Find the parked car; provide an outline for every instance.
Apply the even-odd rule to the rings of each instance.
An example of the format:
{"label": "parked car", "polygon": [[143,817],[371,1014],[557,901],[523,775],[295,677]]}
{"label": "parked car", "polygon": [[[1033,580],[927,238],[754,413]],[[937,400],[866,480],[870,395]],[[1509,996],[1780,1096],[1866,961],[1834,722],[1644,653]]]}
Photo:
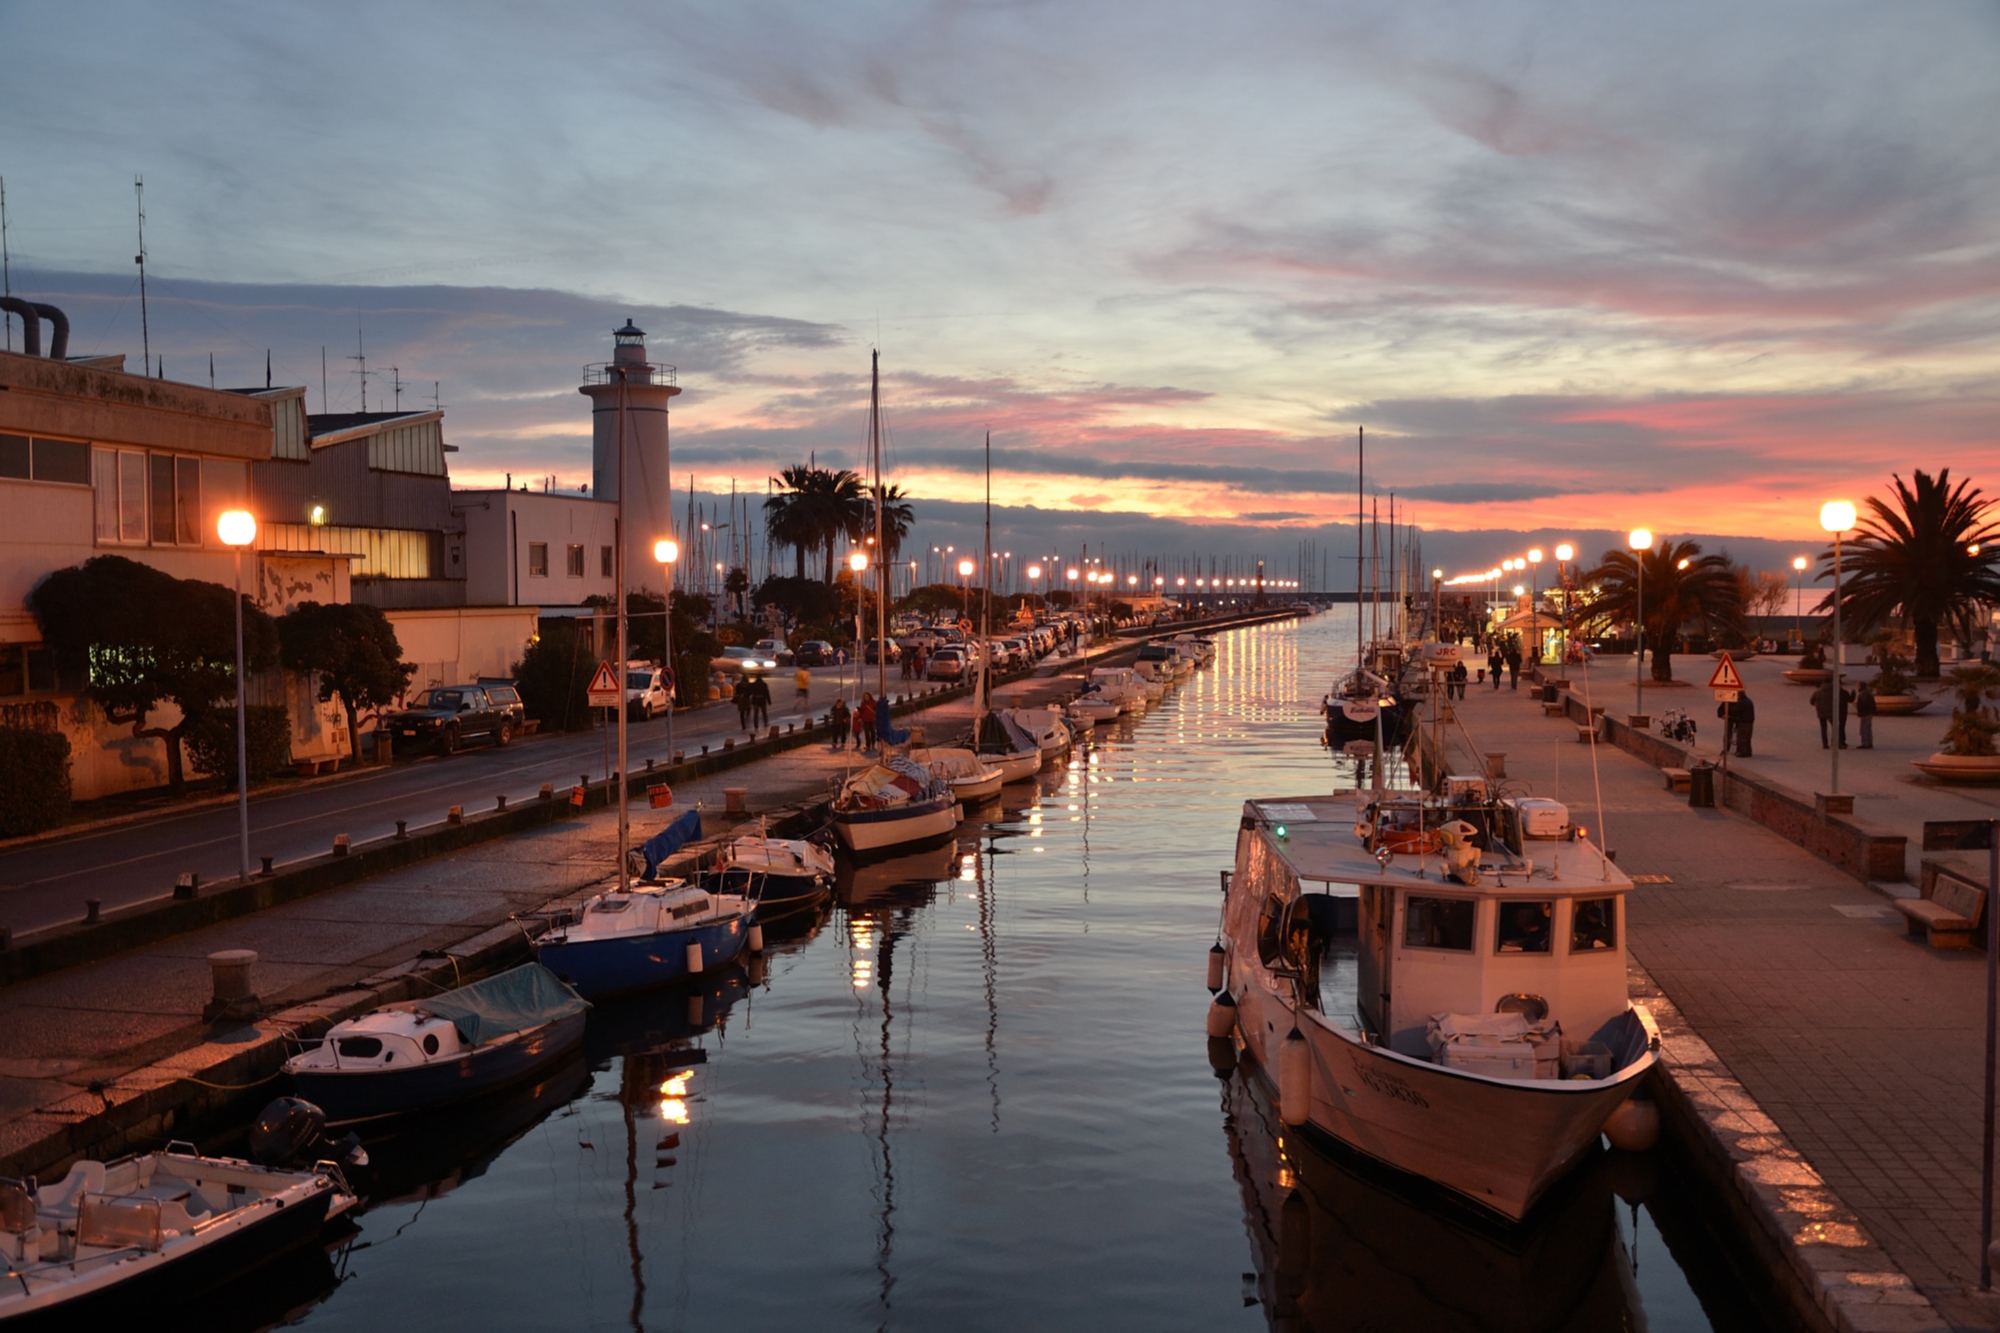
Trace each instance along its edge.
{"label": "parked car", "polygon": [[431,744],[445,754],[453,753],[467,739],[484,735],[502,747],[511,741],[515,728],[510,704],[491,699],[486,688],[471,684],[427,689],[402,709],[388,713],[380,724],[393,736],[396,747],[418,744]]}
{"label": "parked car", "polygon": [[[866,642],[864,650],[864,660],[866,664],[876,664],[878,660],[878,640],[870,637]],[[887,643],[887,661],[893,663],[901,660],[902,650],[893,640]]]}
{"label": "parked car", "polygon": [[792,665],[794,661],[794,654],[783,639],[764,639],[755,644],[755,651],[768,656],[780,665]]}
{"label": "parked car", "polygon": [[481,679],[477,683],[485,692],[490,703],[507,711],[512,718],[514,735],[525,734],[526,712],[525,705],[511,680],[493,680]]}
{"label": "parked car", "polygon": [[671,686],[669,674],[663,669],[644,662],[628,662],[626,676],[626,702],[629,717],[635,720],[649,720],[671,709]]}
{"label": "parked car", "polygon": [[835,650],[829,642],[822,640],[810,640],[802,643],[794,654],[795,665],[811,667],[835,664]]}
{"label": "parked car", "polygon": [[778,663],[774,658],[755,649],[742,647],[725,647],[720,655],[712,661],[711,665],[714,670],[730,673],[752,673],[776,670]]}
{"label": "parked car", "polygon": [[932,680],[960,680],[965,673],[967,662],[965,651],[954,647],[940,647],[930,654],[926,667],[926,678]]}

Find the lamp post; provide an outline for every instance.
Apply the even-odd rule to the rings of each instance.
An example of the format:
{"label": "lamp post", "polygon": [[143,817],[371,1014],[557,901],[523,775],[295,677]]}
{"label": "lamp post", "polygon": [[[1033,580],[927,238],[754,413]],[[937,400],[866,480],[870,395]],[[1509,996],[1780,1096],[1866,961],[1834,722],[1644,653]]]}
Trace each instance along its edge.
{"label": "lamp post", "polygon": [[957,565],[957,571],[961,577],[962,589],[962,619],[969,624],[969,579],[976,568],[975,562],[969,558],[962,558]]}
{"label": "lamp post", "polygon": [[242,573],[243,550],[255,540],[257,525],[253,515],[243,510],[229,510],[218,517],[218,534],[222,542],[235,552],[235,656],[237,773],[239,826],[239,870],[241,880],[247,883],[250,876],[249,828],[247,802],[247,712],[244,679],[245,665],[244,651]]}
{"label": "lamp post", "polygon": [[[868,557],[865,552],[857,550],[849,555],[848,564],[852,572],[856,598],[855,625],[855,660],[857,667],[857,689],[861,688],[860,681],[865,678],[865,649],[863,645],[864,623],[863,592],[864,585],[862,577],[868,567]],[[882,646],[882,651],[886,656],[886,646]]]}
{"label": "lamp post", "polygon": [[1574,557],[1574,547],[1567,543],[1559,543],[1554,551],[1558,564],[1558,581],[1563,590],[1562,607],[1562,622],[1561,663],[1563,669],[1558,672],[1559,677],[1563,674],[1568,662],[1569,634],[1569,588],[1567,564]]}
{"label": "lamp post", "polygon": [[1844,501],[1830,501],[1821,507],[1820,520],[1823,530],[1833,533],[1835,554],[1835,583],[1834,598],[1832,700],[1835,735],[1829,748],[1831,757],[1831,794],[1838,794],[1840,789],[1838,753],[1844,741],[1844,711],[1842,707],[1842,672],[1841,560],[1842,534],[1855,526],[1856,510],[1852,503]]}
{"label": "lamp post", "polygon": [[669,538],[657,540],[653,548],[654,558],[662,565],[666,600],[663,627],[663,654],[668,677],[671,682],[668,703],[668,753],[671,758],[674,742],[674,716],[679,684],[671,642],[671,613],[674,567],[679,555],[678,543]]}
{"label": "lamp post", "polygon": [[1637,652],[1635,660],[1636,713],[1644,715],[1643,688],[1646,631],[1643,615],[1643,561],[1652,548],[1653,536],[1650,530],[1639,528],[1628,533],[1628,545],[1634,552],[1636,577],[1635,586]]}
{"label": "lamp post", "polygon": [[1791,564],[1795,571],[1795,626],[1794,637],[1803,649],[1802,616],[1802,576],[1809,563],[1807,557],[1802,555],[1794,558]]}
{"label": "lamp post", "polygon": [[1543,642],[1537,618],[1536,604],[1539,598],[1538,579],[1538,568],[1544,557],[1542,548],[1531,548],[1526,555],[1531,574],[1529,614],[1529,631],[1534,636],[1535,650],[1533,662],[1538,668],[1543,658]]}

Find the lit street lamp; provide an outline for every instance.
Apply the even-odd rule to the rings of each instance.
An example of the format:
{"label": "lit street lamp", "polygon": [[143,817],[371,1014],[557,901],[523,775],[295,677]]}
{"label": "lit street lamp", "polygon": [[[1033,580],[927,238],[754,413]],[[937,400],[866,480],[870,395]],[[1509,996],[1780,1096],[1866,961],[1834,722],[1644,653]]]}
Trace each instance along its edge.
{"label": "lit street lamp", "polygon": [[1644,714],[1643,689],[1646,632],[1643,616],[1643,560],[1652,549],[1653,535],[1650,530],[1639,528],[1631,531],[1628,536],[1628,545],[1635,553],[1636,582],[1635,587],[1637,654],[1635,664],[1635,682],[1637,693],[1636,713]]}
{"label": "lit street lamp", "polygon": [[1538,667],[1543,658],[1543,644],[1541,632],[1537,619],[1536,604],[1539,596],[1538,581],[1538,567],[1545,556],[1541,548],[1531,548],[1527,554],[1527,560],[1531,573],[1529,612],[1529,631],[1533,635],[1535,648],[1533,662]]}
{"label": "lit street lamp", "polygon": [[1563,633],[1561,648],[1561,663],[1565,669],[1568,662],[1570,611],[1570,589],[1568,563],[1575,555],[1574,547],[1568,543],[1558,543],[1554,551],[1558,564],[1558,580],[1563,589],[1562,608]]}
{"label": "lit street lamp", "polygon": [[1795,571],[1795,625],[1794,638],[1803,648],[1802,615],[1802,576],[1809,563],[1807,556],[1800,555],[1794,558],[1791,564]]}
{"label": "lit street lamp", "polygon": [[668,719],[668,754],[672,756],[674,736],[674,715],[679,685],[671,643],[671,618],[674,566],[679,556],[679,545],[671,538],[656,540],[653,549],[654,559],[662,565],[666,600],[663,630],[663,649],[664,663],[670,684],[667,715]]}
{"label": "lit street lamp", "polygon": [[1854,504],[1844,501],[1829,501],[1820,510],[1820,526],[1834,536],[1835,562],[1832,698],[1835,734],[1829,747],[1831,758],[1831,794],[1839,794],[1839,751],[1845,739],[1841,668],[1843,655],[1841,600],[1842,534],[1856,525],[1856,510]]}
{"label": "lit street lamp", "polygon": [[218,516],[218,534],[222,542],[235,551],[235,641],[236,733],[239,822],[239,869],[241,881],[247,883],[250,877],[247,794],[247,729],[244,672],[242,565],[243,550],[256,539],[257,525],[253,515],[243,510],[229,510]]}

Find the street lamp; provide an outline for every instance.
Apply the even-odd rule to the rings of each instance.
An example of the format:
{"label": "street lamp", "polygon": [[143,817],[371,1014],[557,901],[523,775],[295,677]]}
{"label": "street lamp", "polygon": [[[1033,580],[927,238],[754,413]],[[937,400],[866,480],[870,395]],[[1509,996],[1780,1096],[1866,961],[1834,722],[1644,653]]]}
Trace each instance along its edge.
{"label": "street lamp", "polygon": [[[1570,543],[1559,543],[1554,551],[1558,564],[1558,580],[1563,589],[1562,606],[1562,625],[1561,666],[1566,670],[1568,659],[1570,611],[1570,591],[1568,565],[1576,552]],[[1559,676],[1564,672],[1559,670]]]}
{"label": "street lamp", "polygon": [[235,642],[236,730],[239,830],[239,870],[241,880],[246,883],[250,879],[247,795],[247,714],[244,679],[245,668],[243,624],[242,562],[243,550],[256,540],[257,525],[254,516],[244,510],[228,510],[218,517],[218,534],[222,542],[235,551]]}
{"label": "street lamp", "polygon": [[1795,571],[1795,626],[1794,639],[1803,647],[1802,618],[1802,576],[1809,563],[1807,556],[1800,555],[1793,559],[1792,566]]}
{"label": "street lamp", "polygon": [[668,754],[672,756],[674,739],[674,713],[677,701],[679,681],[671,645],[671,618],[674,566],[680,554],[678,543],[670,538],[656,540],[653,547],[654,559],[662,566],[666,600],[663,630],[663,653],[667,675],[671,683],[668,705]]}
{"label": "street lamp", "polygon": [[1842,534],[1856,525],[1856,507],[1847,501],[1829,501],[1820,510],[1820,526],[1834,536],[1835,564],[1832,697],[1830,702],[1833,710],[1835,735],[1830,745],[1832,794],[1839,794],[1839,750],[1844,743],[1844,711],[1842,707],[1842,666],[1841,565]]}
{"label": "street lamp", "polygon": [[1539,597],[1538,582],[1538,567],[1545,555],[1541,548],[1531,548],[1527,554],[1527,560],[1531,573],[1529,613],[1529,631],[1534,636],[1535,646],[1534,664],[1539,667],[1543,658],[1543,645],[1541,633],[1537,618],[1536,603]]}
{"label": "street lamp", "polygon": [[971,558],[963,558],[958,561],[957,569],[962,581],[962,619],[969,624],[969,579],[977,566]]}
{"label": "street lamp", "polygon": [[1645,555],[1652,550],[1653,535],[1649,529],[1637,528],[1628,533],[1628,545],[1635,553],[1636,581],[1635,586],[1637,654],[1635,662],[1635,682],[1637,694],[1636,712],[1643,715],[1643,676],[1646,631],[1643,616],[1643,563]]}

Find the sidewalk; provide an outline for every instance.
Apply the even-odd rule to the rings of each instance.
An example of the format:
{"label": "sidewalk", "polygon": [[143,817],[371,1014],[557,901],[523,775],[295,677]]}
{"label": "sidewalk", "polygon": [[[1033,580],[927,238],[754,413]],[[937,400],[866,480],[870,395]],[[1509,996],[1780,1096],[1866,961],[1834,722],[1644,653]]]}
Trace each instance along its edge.
{"label": "sidewalk", "polygon": [[[1977,1293],[1984,969],[1980,952],[1938,952],[1903,936],[1901,918],[1878,893],[1783,838],[1728,810],[1691,810],[1651,765],[1614,747],[1579,745],[1572,721],[1544,716],[1532,692],[1471,688],[1457,713],[1481,751],[1504,751],[1509,784],[1561,799],[1633,876],[1649,876],[1630,895],[1631,953],[1811,1167],[1858,1217],[1862,1227],[1954,1326],[2000,1328],[2000,1305]],[[1903,779],[1894,766],[1942,729],[1941,718],[1922,716],[1878,725],[1878,746],[1849,784],[1845,751],[1842,785],[1873,791],[1885,819],[1918,833],[1923,819],[1955,817],[1965,802]],[[1813,791],[1821,750],[1805,691],[1771,679],[1753,662],[1749,684],[1758,704],[1757,761],[1789,783]],[[1678,706],[1702,718],[1700,739],[1712,755],[1719,737],[1708,692],[1646,689],[1649,711]],[[1630,678],[1613,685],[1601,661],[1591,679],[1592,702],[1616,714],[1631,705]],[[1707,658],[1682,666],[1706,680]],[[1736,1142],[1741,1153],[1757,1150],[1755,1133]],[[1794,1243],[1813,1249],[1802,1221]]]}

